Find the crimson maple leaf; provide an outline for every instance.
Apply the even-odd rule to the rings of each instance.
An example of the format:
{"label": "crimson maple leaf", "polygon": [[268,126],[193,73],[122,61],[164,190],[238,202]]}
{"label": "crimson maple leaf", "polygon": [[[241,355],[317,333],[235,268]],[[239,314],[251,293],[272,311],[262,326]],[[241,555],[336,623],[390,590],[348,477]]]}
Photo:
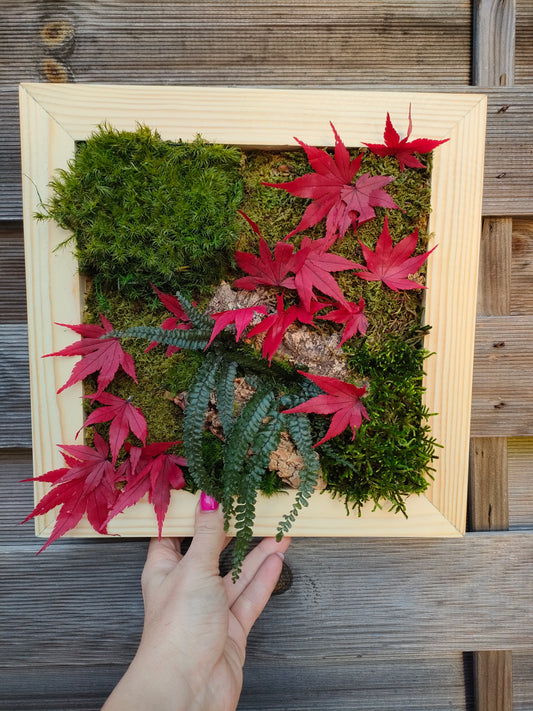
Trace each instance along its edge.
{"label": "crimson maple leaf", "polygon": [[411,108],[410,104],[409,109],[408,131],[406,137],[400,140],[398,132],[394,128],[391,121],[389,113],[387,113],[386,123],[384,133],[384,144],[364,143],[372,152],[381,157],[390,156],[396,156],[402,173],[406,166],[414,168],[424,168],[424,165],[416,158],[415,153],[423,154],[431,152],[433,149],[450,139],[439,140],[424,138],[409,141],[412,129]]}
{"label": "crimson maple leaf", "polygon": [[267,332],[266,336],[263,343],[262,354],[264,358],[268,358],[270,364],[274,354],[280,345],[286,331],[289,327],[298,317],[298,307],[293,305],[285,311],[282,295],[277,295],[277,309],[276,313],[269,315],[259,324],[254,327],[248,334],[248,339],[260,333]]}
{"label": "crimson maple leaf", "polygon": [[107,523],[115,516],[136,503],[148,493],[149,502],[153,504],[158,523],[159,538],[161,538],[163,525],[170,501],[170,495],[171,489],[181,489],[186,484],[181,467],[186,465],[186,461],[183,457],[166,453],[169,447],[180,442],[153,443],[143,448],[129,446],[129,461],[127,465],[123,464],[117,473],[128,473],[128,481],[108,515]]}
{"label": "crimson maple leaf", "polygon": [[345,325],[341,340],[338,347],[341,347],[344,342],[358,333],[365,334],[368,326],[368,322],[363,312],[365,303],[361,296],[358,304],[354,302],[345,302],[334,304],[337,308],[326,314],[317,316],[319,319],[328,320]]}
{"label": "crimson maple leaf", "polygon": [[113,331],[113,327],[106,317],[100,314],[102,326],[94,324],[85,324],[73,325],[58,323],[57,325],[66,327],[81,335],[82,339],[57,352],[44,355],[43,357],[81,355],[82,359],[75,365],[67,382],[58,390],[58,394],[75,383],[83,380],[91,374],[99,371],[97,382],[98,386],[96,393],[90,397],[94,398],[100,395],[113,379],[119,367],[137,382],[134,363],[132,357],[123,350],[118,338],[111,338],[101,339],[105,334]]}
{"label": "crimson maple leaf", "polygon": [[[189,319],[176,296],[163,293],[152,284],[152,287],[163,304],[174,316],[164,320],[160,327],[166,330],[189,330],[192,326]],[[166,352],[167,358],[180,350],[177,346],[168,345]],[[153,349],[158,345],[158,341],[152,341],[145,350],[145,353]]]}
{"label": "crimson maple leaf", "polygon": [[329,253],[328,250],[335,240],[335,236],[312,240],[308,237],[303,238],[299,252],[304,258],[300,267],[294,277],[294,284],[304,307],[308,312],[314,296],[313,287],[339,301],[344,302],[344,297],[336,281],[330,272],[343,271],[359,266],[357,264],[339,255]]}
{"label": "crimson maple leaf", "polygon": [[253,319],[255,312],[265,315],[267,312],[266,306],[260,305],[256,306],[230,310],[212,314],[212,318],[216,321],[209,341],[206,347],[207,348],[218,334],[231,323],[234,323],[236,327],[236,342],[238,342],[243,332]]}
{"label": "crimson maple leaf", "polygon": [[426,287],[406,278],[417,271],[436,247],[429,251],[414,257],[410,256],[416,248],[418,237],[417,229],[394,246],[388,227],[388,221],[386,217],[383,229],[377,242],[374,252],[359,241],[366,261],[366,267],[362,265],[356,265],[366,270],[362,272],[356,272],[357,276],[367,281],[381,281],[394,291],[416,289],[425,289]]}
{"label": "crimson maple leaf", "polygon": [[334,158],[323,150],[308,145],[295,137],[306,153],[310,164],[316,172],[307,174],[287,183],[262,183],[266,186],[282,189],[297,197],[310,198],[314,201],[307,207],[299,224],[285,239],[316,224],[326,216],[326,237],[338,234],[341,239],[350,226],[355,227],[375,216],[374,207],[398,208],[391,197],[383,190],[384,186],[393,181],[393,176],[371,176],[366,172],[351,184],[360,168],[362,155],[351,160],[347,149],[331,122],[335,138]]}
{"label": "crimson maple leaf", "polygon": [[112,461],[115,464],[119,451],[130,431],[145,444],[147,433],[147,424],[140,408],[133,406],[130,401],[109,393],[103,393],[97,397],[85,396],[99,402],[105,407],[97,407],[88,417],[83,426],[87,427],[97,423],[111,421],[109,433],[109,442],[111,447]]}
{"label": "crimson maple leaf", "polygon": [[256,234],[260,237],[259,248],[260,256],[258,257],[250,253],[236,251],[235,256],[238,267],[251,276],[240,278],[234,281],[233,287],[249,290],[253,290],[260,285],[277,286],[289,288],[294,288],[293,279],[288,274],[298,269],[302,258],[293,254],[294,245],[279,241],[275,246],[273,256],[257,225],[243,211],[238,212],[247,220]]}
{"label": "crimson maple leaf", "polygon": [[61,506],[53,531],[45,545],[39,550],[39,554],[58,538],[77,525],[86,512],[90,523],[98,533],[106,533],[106,524],[109,512],[119,494],[115,487],[116,475],[114,467],[108,459],[109,446],[96,431],[94,437],[94,448],[84,445],[59,445],[67,466],[25,481],[45,481],[53,484],[53,488],[44,496],[34,509],[26,518],[23,523],[38,515],[44,514],[57,506]]}
{"label": "crimson maple leaf", "polygon": [[349,426],[352,430],[354,440],[356,431],[362,424],[362,418],[369,420],[369,414],[360,399],[366,391],[366,387],[359,388],[352,384],[331,377],[315,375],[299,371],[303,375],[311,380],[327,393],[319,395],[299,405],[283,411],[284,414],[299,413],[334,414],[326,435],[313,446],[315,447],[340,434]]}

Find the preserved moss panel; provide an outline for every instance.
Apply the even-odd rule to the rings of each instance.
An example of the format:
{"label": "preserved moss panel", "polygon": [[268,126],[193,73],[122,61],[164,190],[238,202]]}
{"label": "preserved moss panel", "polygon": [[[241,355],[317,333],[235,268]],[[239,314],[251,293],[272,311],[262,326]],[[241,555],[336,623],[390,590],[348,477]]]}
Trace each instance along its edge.
{"label": "preserved moss panel", "polygon": [[[235,251],[258,253],[258,235],[238,210],[256,222],[271,250],[299,223],[307,201],[263,184],[285,183],[310,171],[304,151],[248,151],[205,143],[200,137],[190,143],[169,143],[142,125],[136,132],[119,132],[105,125],[79,148],[69,167],[54,182],[55,195],[42,217],[52,218],[71,232],[81,271],[91,278],[84,320],[97,324],[103,312],[118,333],[137,326],[136,338],[124,338],[123,347],[134,357],[139,384],[120,372],[108,390],[132,402],[146,417],[151,442],[185,440],[184,451],[178,443],[173,451],[188,458],[187,489],[203,488],[223,502],[225,514],[237,515],[237,561],[251,537],[256,489],[270,494],[280,489],[283,481],[268,469],[270,451],[276,450],[285,429],[303,460],[297,505],[280,524],[280,532],[285,532],[317,483],[318,464],[330,492],[356,509],[369,500],[404,513],[404,496],[426,490],[436,449],[428,423],[429,413],[422,404],[426,327],[421,325],[422,290],[394,291],[382,284],[355,278],[352,272],[336,272],[337,281],[348,302],[364,299],[369,330],[346,340],[341,351],[332,347],[327,359],[341,355],[347,370],[342,379],[359,388],[367,386],[364,404],[371,420],[364,421],[355,439],[349,429],[313,450],[312,443],[324,439],[329,421],[319,414],[284,416],[281,412],[319,394],[321,390],[298,372],[306,368],[305,351],[299,361],[277,354],[269,367],[258,351],[260,345],[246,338],[236,343],[234,333],[221,333],[204,353],[214,322],[202,313],[222,281],[230,282],[243,275],[234,261]],[[417,255],[427,251],[431,158],[422,155],[423,168],[401,171],[396,160],[356,149],[351,157],[362,154],[360,173],[393,177],[386,190],[400,209],[375,208],[377,216],[337,241],[330,250],[356,263],[365,262],[361,243],[374,250],[386,216],[395,241],[418,229]],[[177,293],[192,330],[156,330],[170,316],[150,285],[155,284],[162,292]],[[215,428],[202,432],[210,393],[215,390],[225,446]],[[313,329],[300,326],[300,332],[338,337],[343,325],[316,319]],[[234,390],[235,377],[244,378],[255,394],[238,404]],[[265,303],[276,304],[276,287],[261,287],[260,299]],[[304,233],[315,240],[324,237],[323,221]],[[187,393],[186,417],[173,398]],[[285,309],[296,303],[295,293],[285,290]],[[97,381],[86,379],[86,391],[94,393]],[[298,249],[304,236],[300,232],[291,239]],[[167,358],[169,344],[181,349]],[[161,344],[146,353],[150,340]],[[224,305],[210,311],[222,311],[236,306]],[[424,268],[415,277],[423,284]],[[106,424],[97,426],[105,436]]]}

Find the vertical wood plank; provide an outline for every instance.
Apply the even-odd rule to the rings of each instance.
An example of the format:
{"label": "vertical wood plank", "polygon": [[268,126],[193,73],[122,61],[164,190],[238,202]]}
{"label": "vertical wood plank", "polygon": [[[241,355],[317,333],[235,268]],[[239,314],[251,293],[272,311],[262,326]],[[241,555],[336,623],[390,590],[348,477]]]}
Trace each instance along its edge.
{"label": "vertical wood plank", "polygon": [[473,84],[480,86],[512,86],[514,82],[516,6],[515,0],[475,0],[473,4],[473,61],[472,70]]}
{"label": "vertical wood plank", "polygon": [[[503,651],[480,651],[475,654],[474,663],[474,675],[478,681],[477,688],[477,711],[512,711],[512,653],[508,650]],[[479,680],[483,680],[483,684],[479,684]]]}
{"label": "vertical wood plank", "polygon": [[483,438],[477,437],[471,439],[470,474],[470,495],[469,499],[470,523],[471,529],[475,531],[488,531],[507,530],[509,526],[508,483],[507,464],[507,438]]}
{"label": "vertical wood plank", "polygon": [[477,316],[504,316],[510,314],[511,272],[512,240],[512,218],[492,218],[484,218],[483,223],[480,247],[479,280],[477,306]]}
{"label": "vertical wood plank", "polygon": [[[473,0],[473,41],[472,74],[474,84],[486,86],[514,86],[516,0]],[[470,521],[472,530],[501,530],[509,528],[507,440],[503,438],[472,438],[471,443],[470,470]],[[511,305],[512,220],[508,218],[488,218],[484,220],[482,232],[478,300],[478,315],[493,316],[509,315]],[[474,670],[476,705],[477,711],[512,711],[512,652],[508,650],[495,651],[479,651],[474,654]]]}

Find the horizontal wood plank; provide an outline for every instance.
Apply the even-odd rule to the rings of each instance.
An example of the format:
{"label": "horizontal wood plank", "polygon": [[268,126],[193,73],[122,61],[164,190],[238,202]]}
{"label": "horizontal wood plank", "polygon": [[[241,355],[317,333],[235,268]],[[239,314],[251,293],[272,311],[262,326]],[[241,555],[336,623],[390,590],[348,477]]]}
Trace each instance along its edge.
{"label": "horizontal wood plank", "polygon": [[[317,666],[287,660],[282,666],[250,662],[246,664],[244,685],[238,709],[242,711],[286,711],[290,702],[290,711],[310,711],[367,710],[370,699],[374,709],[405,711],[437,711],[452,708],[456,711],[467,711],[469,700],[464,687],[465,666],[461,653],[442,657],[419,658],[410,656],[368,657],[353,660],[346,664],[324,663]],[[23,703],[26,710],[53,711],[62,708],[91,710],[99,708],[125,669],[125,665],[111,664],[107,666],[80,667],[75,665],[55,667],[49,666],[0,670],[0,684],[3,690],[0,709],[12,711]]]}
{"label": "horizontal wood plank", "polygon": [[363,0],[356,4],[347,0],[289,3],[284,0],[259,0],[251,4],[220,1],[139,3],[131,0],[78,0],[74,3],[43,3],[38,0],[24,0],[4,7],[0,29],[0,128],[5,160],[0,163],[0,219],[19,218],[22,212],[20,193],[20,151],[18,141],[17,83],[26,81],[193,85],[254,85],[305,86],[363,84],[421,85],[442,84],[449,86],[468,84],[470,69],[470,3],[463,0],[407,0],[398,6],[384,5],[378,0]]}
{"label": "horizontal wood plank", "polygon": [[[464,539],[400,541],[396,540],[294,539],[286,559],[293,573],[293,584],[288,592],[272,599],[249,639],[248,659],[282,664],[284,659],[314,661],[350,659],[360,654],[385,654],[392,650],[421,654],[439,650],[439,654],[474,649],[533,649],[533,607],[529,604],[533,588],[533,533],[503,532],[487,534],[468,534]],[[121,663],[130,659],[138,643],[143,616],[139,580],[147,544],[113,540],[96,542],[61,541],[36,559],[37,542],[33,545],[2,546],[0,563],[11,575],[0,578],[0,594],[3,601],[0,618],[5,640],[0,666],[70,664],[74,658],[81,664]]]}
{"label": "horizontal wood plank", "polygon": [[481,317],[477,319],[474,365],[471,432],[472,436],[482,437],[497,436],[525,436],[533,433],[533,316],[508,317]]}
{"label": "horizontal wood plank", "polygon": [[[426,657],[391,654],[387,657],[368,655],[342,663],[328,661],[317,664],[302,663],[298,659],[284,660],[282,664],[250,660],[245,664],[244,685],[238,711],[333,711],[368,711],[371,702],[373,711],[428,711],[447,711],[452,708],[456,711],[469,711],[470,698],[465,686],[470,670],[461,653]],[[82,666],[73,660],[72,664],[61,666],[42,664],[37,667],[0,668],[0,687],[2,691],[0,710],[7,711],[23,708],[27,711],[56,711],[60,709],[93,711],[101,706],[126,668],[126,664],[118,664]]]}

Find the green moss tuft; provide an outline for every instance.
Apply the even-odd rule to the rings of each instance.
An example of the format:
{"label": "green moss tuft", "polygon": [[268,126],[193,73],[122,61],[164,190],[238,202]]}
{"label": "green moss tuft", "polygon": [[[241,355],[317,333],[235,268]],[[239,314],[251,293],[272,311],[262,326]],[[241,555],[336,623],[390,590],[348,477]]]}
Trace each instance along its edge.
{"label": "green moss tuft", "polygon": [[119,131],[103,126],[80,146],[74,159],[52,184],[54,195],[47,207],[47,217],[53,218],[60,226],[71,231],[81,272],[93,278],[97,289],[111,288],[123,292],[131,299],[151,297],[150,283],[171,292],[177,288],[193,291],[218,282],[233,253],[236,237],[236,212],[242,197],[242,181],[240,175],[241,154],[239,149],[206,143],[199,137],[193,142],[175,144],[163,141],[156,132],[141,126],[135,132]]}

